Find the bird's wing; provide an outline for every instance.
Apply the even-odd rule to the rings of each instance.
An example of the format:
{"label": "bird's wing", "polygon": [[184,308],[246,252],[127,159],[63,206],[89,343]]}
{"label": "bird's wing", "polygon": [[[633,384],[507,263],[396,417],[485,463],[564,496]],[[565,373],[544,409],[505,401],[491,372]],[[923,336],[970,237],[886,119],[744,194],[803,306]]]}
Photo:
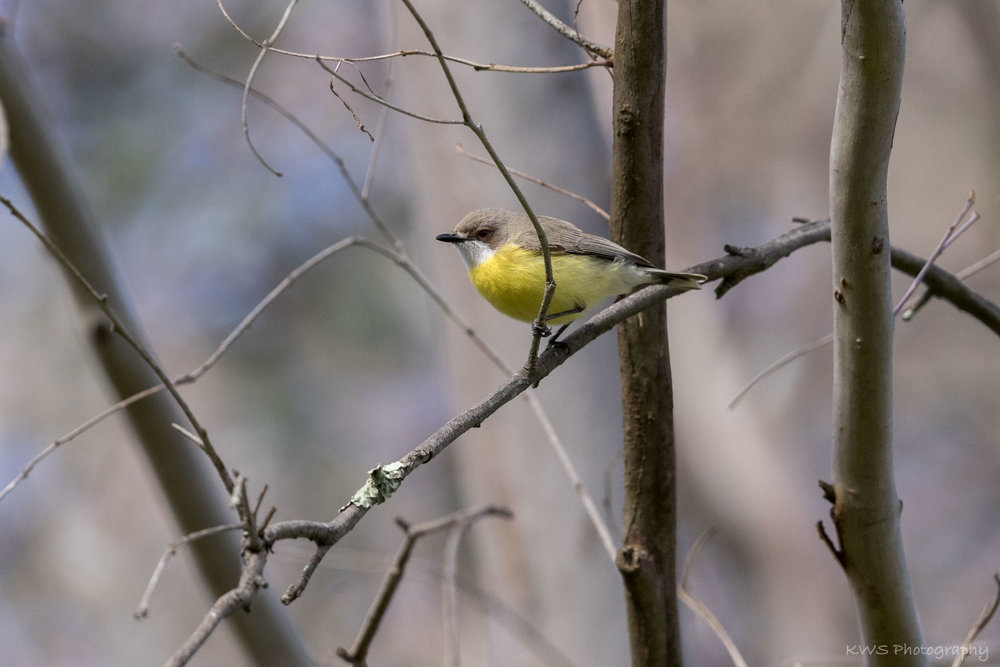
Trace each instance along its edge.
{"label": "bird's wing", "polygon": [[[646,259],[605,238],[585,233],[571,223],[560,219],[540,215],[539,220],[546,230],[550,252],[576,254],[593,256],[612,261],[616,259],[626,259],[640,266],[650,267],[654,266]],[[511,240],[523,248],[540,251],[540,244],[533,227],[531,227]],[[555,236],[559,237],[559,242],[552,241]]]}

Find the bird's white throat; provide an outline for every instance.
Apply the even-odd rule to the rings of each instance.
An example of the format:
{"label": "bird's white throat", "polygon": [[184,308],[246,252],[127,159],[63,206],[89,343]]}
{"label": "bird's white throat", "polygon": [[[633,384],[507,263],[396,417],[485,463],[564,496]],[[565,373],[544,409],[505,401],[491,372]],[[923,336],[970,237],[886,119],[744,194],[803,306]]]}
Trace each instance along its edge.
{"label": "bird's white throat", "polygon": [[496,251],[485,243],[474,239],[468,239],[455,244],[455,245],[468,269],[472,269],[478,266],[491,257]]}

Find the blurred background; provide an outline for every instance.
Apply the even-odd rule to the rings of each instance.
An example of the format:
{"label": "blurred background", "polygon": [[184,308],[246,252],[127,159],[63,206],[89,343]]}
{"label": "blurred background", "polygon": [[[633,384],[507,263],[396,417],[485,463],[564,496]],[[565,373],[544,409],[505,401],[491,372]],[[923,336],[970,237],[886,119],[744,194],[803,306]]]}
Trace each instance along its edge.
{"label": "blurred background", "polygon": [[[241,133],[240,92],[196,71],[176,56],[176,44],[199,63],[242,81],[257,54],[208,0],[67,3],[0,2],[8,31],[25,55],[158,356],[173,376],[196,368],[255,304],[300,262],[349,234],[379,239],[334,164],[286,120],[253,101],[247,117],[256,148],[283,177],[277,178],[254,159]],[[690,590],[714,611],[751,664],[851,664],[845,649],[859,642],[852,600],[843,576],[814,530],[829,514],[816,480],[831,478],[831,350],[814,351],[758,385],[734,410],[726,406],[746,381],[777,358],[831,330],[829,247],[801,251],[716,301],[710,288],[669,302],[680,472],[679,562],[703,529],[717,529],[694,568]],[[505,380],[395,264],[353,248],[329,260],[290,289],[206,376],[184,391],[228,464],[268,490],[278,518],[331,519],[377,463],[395,460]],[[513,522],[486,520],[471,529],[463,554],[462,656],[466,664],[543,665],[557,652],[576,665],[625,665],[627,646],[620,579],[524,399],[518,399],[419,471],[332,551],[302,598],[287,610],[318,663],[338,663],[334,648],[350,644],[402,535],[392,518],[420,521],[479,503],[504,503],[517,515]],[[670,2],[666,134],[667,266],[676,270],[723,254],[722,244],[758,245],[790,229],[792,216],[827,217],[828,147],[839,73],[839,7],[834,2],[709,2]],[[6,665],[159,664],[188,636],[210,604],[185,554],[172,561],[144,622],[131,617],[158,557],[178,533],[144,458],[118,417],[80,436],[47,460],[0,505],[0,639]],[[933,303],[896,333],[895,460],[910,571],[928,645],[959,643],[994,591],[992,576],[1000,567],[999,341],[985,327],[943,303]],[[909,0],[906,78],[889,177],[893,243],[926,257],[974,188],[982,220],[942,256],[939,264],[956,272],[1000,247],[1000,9],[996,2]],[[37,452],[113,402],[83,338],[73,301],[55,264],[21,225],[9,217],[0,230],[0,484],[7,484]],[[456,152],[484,153],[468,131],[388,114],[370,192],[371,201],[416,264],[513,368],[524,363],[530,328],[493,312],[475,293],[454,250],[432,241],[474,207],[517,205],[498,174]],[[470,108],[507,164],[608,205],[611,77],[600,68],[559,76],[502,74],[453,68]],[[614,337],[604,336],[559,369],[536,390],[592,494],[621,514],[620,414]],[[446,53],[484,62],[539,66],[581,63],[586,57],[515,1],[416,2]],[[426,44],[401,5],[357,0],[299,4],[276,46],[308,54],[367,56]],[[374,146],[329,88],[329,76],[309,59],[269,55],[254,84],[289,108],[342,156],[355,181],[363,182]],[[372,665],[437,664],[441,662],[440,582],[443,536],[423,541],[372,651]],[[410,57],[363,65],[365,79],[400,105],[432,117],[459,118],[436,63]],[[607,226],[588,207],[528,183],[523,185],[535,209],[603,234]],[[704,622],[682,607],[684,650],[690,664],[726,664],[725,653]],[[270,35],[286,5],[233,0],[225,7],[258,40]],[[280,543],[266,573],[274,591],[292,582],[312,550],[304,543]],[[580,5],[579,28],[598,43],[613,44],[615,2],[588,0]],[[192,664],[243,664],[245,657],[225,628],[211,638]],[[33,215],[16,173],[7,159],[0,169],[0,193]],[[968,281],[984,296],[1000,301],[1000,269],[995,266]],[[364,125],[374,132],[381,111],[338,86]],[[553,0],[545,6],[571,23],[574,3]],[[1000,657],[996,625],[983,636]]]}

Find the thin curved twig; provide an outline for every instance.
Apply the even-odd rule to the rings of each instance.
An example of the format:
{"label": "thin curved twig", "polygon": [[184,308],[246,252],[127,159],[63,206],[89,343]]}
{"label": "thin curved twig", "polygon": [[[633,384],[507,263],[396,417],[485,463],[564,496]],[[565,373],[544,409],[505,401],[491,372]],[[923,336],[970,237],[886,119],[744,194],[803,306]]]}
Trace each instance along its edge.
{"label": "thin curved twig", "polygon": [[[274,169],[257,150],[250,136],[248,121],[247,102],[256,73],[268,51],[268,47],[276,40],[283,30],[289,19],[292,11],[298,0],[290,0],[270,37],[260,44],[260,49],[249,71],[245,82],[241,106],[241,120],[243,132],[247,143],[253,155],[259,160],[261,164],[275,175],[281,177],[281,173]],[[227,12],[221,0],[217,0],[217,4],[224,17],[235,27],[236,25]]]}
{"label": "thin curved twig", "polygon": [[997,587],[996,593],[992,601],[987,603],[980,615],[967,634],[962,644],[961,650],[953,661],[951,667],[960,667],[964,664],[966,657],[972,653],[972,644],[992,618],[1000,605],[1000,574],[994,573],[994,581]]}
{"label": "thin curved twig", "polygon": [[715,532],[713,528],[708,528],[700,534],[689,551],[684,564],[680,581],[677,588],[678,597],[694,612],[698,615],[707,623],[726,649],[735,667],[747,667],[747,664],[732,638],[718,619],[708,607],[691,593],[688,587],[688,578],[701,549],[711,538]]}

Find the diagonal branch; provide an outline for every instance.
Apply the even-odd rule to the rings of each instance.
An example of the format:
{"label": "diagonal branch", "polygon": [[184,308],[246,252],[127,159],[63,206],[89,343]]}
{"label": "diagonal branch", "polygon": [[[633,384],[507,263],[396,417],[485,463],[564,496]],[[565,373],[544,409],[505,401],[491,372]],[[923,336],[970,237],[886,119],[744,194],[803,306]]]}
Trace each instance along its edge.
{"label": "diagonal branch", "polygon": [[520,0],[524,5],[546,23],[562,35],[580,46],[588,52],[602,57],[610,63],[614,61],[614,51],[609,48],[596,43],[583,37],[577,30],[563,22],[543,7],[535,0]]}

